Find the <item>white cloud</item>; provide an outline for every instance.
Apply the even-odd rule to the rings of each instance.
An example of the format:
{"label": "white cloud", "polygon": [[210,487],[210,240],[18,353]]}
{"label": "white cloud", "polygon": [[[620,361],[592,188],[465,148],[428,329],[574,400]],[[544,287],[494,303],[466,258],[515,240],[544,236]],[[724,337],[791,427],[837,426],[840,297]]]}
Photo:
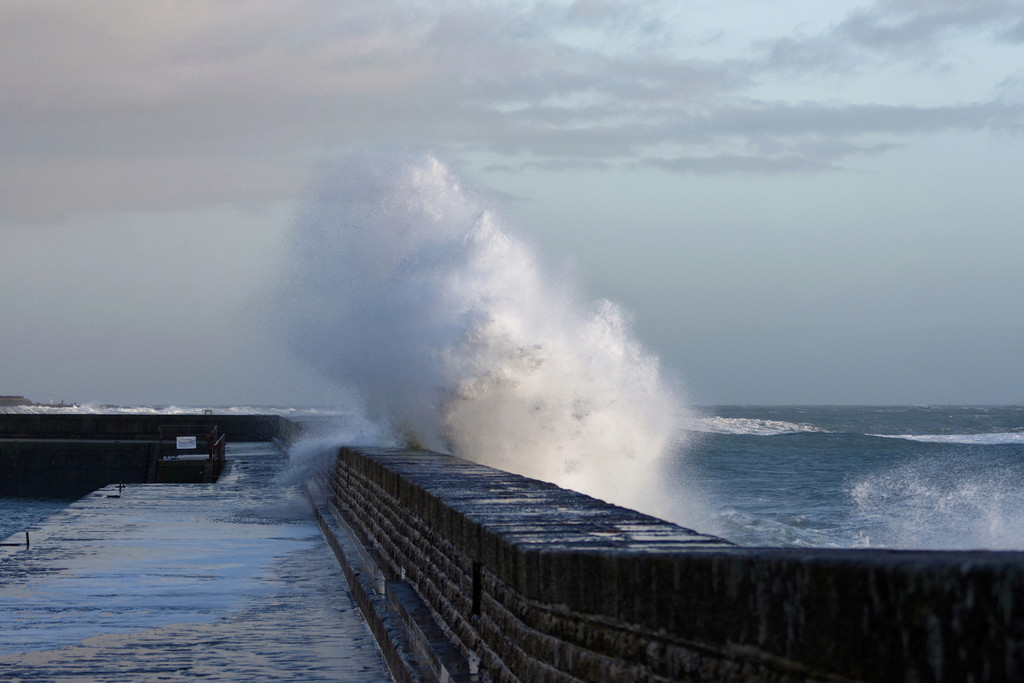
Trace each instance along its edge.
{"label": "white cloud", "polygon": [[[805,100],[769,101],[751,93],[754,86],[795,72],[809,74],[875,62],[881,69],[892,55],[937,50],[948,35],[980,32],[1008,37],[1021,9],[1016,2],[880,2],[855,11],[826,31],[779,38],[763,48],[766,60],[740,51],[735,58],[701,59],[697,36],[728,27],[734,16],[702,12],[704,25],[690,25],[669,6],[595,1],[558,4],[423,3],[223,2],[142,3],[107,0],[95,3],[7,2],[0,9],[0,93],[1,205],[6,216],[37,217],[100,207],[186,205],[291,194],[309,157],[333,148],[388,142],[485,153],[498,163],[555,165],[663,162],[665,158],[691,159],[689,170],[711,172],[726,167],[766,172],[834,167],[848,154],[876,153],[886,146],[862,140],[864,133],[898,136],[949,127],[1013,129],[1020,125],[1020,110],[976,100],[940,106],[844,99],[842,77],[822,91],[820,81],[807,87]],[[993,73],[992,89],[1012,73]],[[828,144],[806,138],[828,134]]]}
{"label": "white cloud", "polygon": [[774,66],[799,69],[850,70],[883,63],[892,59],[909,60],[922,63],[943,64],[949,59],[960,59],[949,54],[958,39],[971,34],[989,36],[991,40],[1020,40],[1020,27],[1024,19],[1024,8],[1017,0],[877,0],[871,4],[854,10],[824,33],[802,36],[781,36],[769,42],[770,61]]}

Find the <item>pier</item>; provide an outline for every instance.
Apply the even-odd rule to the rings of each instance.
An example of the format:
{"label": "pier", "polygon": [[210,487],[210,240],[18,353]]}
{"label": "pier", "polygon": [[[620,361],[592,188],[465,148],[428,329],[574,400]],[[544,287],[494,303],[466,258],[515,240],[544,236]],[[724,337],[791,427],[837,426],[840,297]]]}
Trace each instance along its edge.
{"label": "pier", "polygon": [[[49,680],[55,678],[188,680],[200,676],[225,679],[293,680],[506,682],[523,681],[1012,681],[1024,679],[1024,552],[956,552],[747,548],[548,484],[443,454],[412,449],[338,448],[314,479],[281,478],[289,463],[277,446],[299,439],[307,425],[261,415],[256,442],[228,440],[225,473],[213,484],[107,484],[31,529],[30,546],[15,533],[0,550],[0,678]],[[92,436],[108,438],[110,425],[101,420],[81,427]],[[26,438],[22,424],[6,428],[10,439]],[[136,434],[153,431],[139,422]]]}
{"label": "pier", "polygon": [[[227,470],[216,484],[149,484],[109,485],[82,498],[31,529],[31,546],[0,546],[0,680],[218,680],[383,682],[392,678],[298,486],[274,481],[287,467],[286,457],[271,443],[242,443],[229,445]],[[24,538],[20,532],[9,539],[16,544]]]}
{"label": "pier", "polygon": [[[43,496],[77,498],[109,483],[214,482],[223,466],[225,436],[236,442],[268,441],[285,432],[280,417],[272,415],[253,415],[13,414],[0,414],[0,496]],[[187,448],[180,448],[178,437],[194,437],[196,441]]]}

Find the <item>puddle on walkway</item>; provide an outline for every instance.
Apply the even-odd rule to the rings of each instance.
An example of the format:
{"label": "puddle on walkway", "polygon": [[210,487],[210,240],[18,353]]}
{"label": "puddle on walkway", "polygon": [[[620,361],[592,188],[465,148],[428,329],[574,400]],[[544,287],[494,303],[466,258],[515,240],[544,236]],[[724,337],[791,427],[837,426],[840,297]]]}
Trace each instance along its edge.
{"label": "puddle on walkway", "polygon": [[119,496],[112,486],[75,503],[33,527],[30,548],[0,548],[0,679],[45,680],[189,680],[199,677],[226,680],[301,680],[390,681],[377,646],[352,599],[340,570],[297,488],[273,481],[287,462],[271,444],[236,444],[229,446],[229,468],[216,485],[130,485]]}

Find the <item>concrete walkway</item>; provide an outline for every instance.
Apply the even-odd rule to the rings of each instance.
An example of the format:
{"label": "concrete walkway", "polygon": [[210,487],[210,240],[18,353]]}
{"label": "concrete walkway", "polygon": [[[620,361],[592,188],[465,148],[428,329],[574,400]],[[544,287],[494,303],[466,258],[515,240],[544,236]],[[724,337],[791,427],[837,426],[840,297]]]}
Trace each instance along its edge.
{"label": "concrete walkway", "polygon": [[[352,599],[347,583],[296,485],[282,482],[287,459],[269,443],[229,444],[227,469],[218,484],[130,485],[121,492],[112,486],[86,497],[32,528],[29,547],[0,547],[0,680],[94,681],[179,680],[343,681],[362,682],[391,680],[375,642]],[[8,540],[24,541],[21,531]]]}

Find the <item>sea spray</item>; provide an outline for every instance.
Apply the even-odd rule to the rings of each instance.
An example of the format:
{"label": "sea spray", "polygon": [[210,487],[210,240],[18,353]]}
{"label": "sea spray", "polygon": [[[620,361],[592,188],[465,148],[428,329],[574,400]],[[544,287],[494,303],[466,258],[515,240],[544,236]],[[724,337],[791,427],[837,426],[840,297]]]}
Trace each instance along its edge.
{"label": "sea spray", "polygon": [[878,547],[915,548],[1017,550],[1024,547],[1024,497],[1019,484],[1019,468],[987,467],[976,457],[952,455],[943,458],[923,457],[886,468],[859,479],[849,486],[848,493],[856,505],[858,525],[870,539],[870,544]]}
{"label": "sea spray", "polygon": [[660,374],[658,359],[635,341],[622,309],[607,301],[581,302],[568,282],[543,272],[533,251],[442,163],[432,156],[364,154],[327,168],[291,235],[285,282],[276,301],[282,326],[299,354],[325,375],[359,392],[370,417],[387,425],[396,438],[579,490],[606,500],[664,515],[672,503],[659,485],[662,456],[678,444],[684,404]]}
{"label": "sea spray", "polygon": [[275,477],[275,483],[286,485],[301,484],[328,470],[334,463],[340,448],[344,446],[377,445],[392,446],[398,445],[382,429],[380,424],[369,420],[360,413],[346,412],[328,416],[315,416],[307,415],[293,419],[302,423],[301,435],[295,442],[287,444],[289,466]]}

